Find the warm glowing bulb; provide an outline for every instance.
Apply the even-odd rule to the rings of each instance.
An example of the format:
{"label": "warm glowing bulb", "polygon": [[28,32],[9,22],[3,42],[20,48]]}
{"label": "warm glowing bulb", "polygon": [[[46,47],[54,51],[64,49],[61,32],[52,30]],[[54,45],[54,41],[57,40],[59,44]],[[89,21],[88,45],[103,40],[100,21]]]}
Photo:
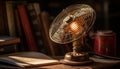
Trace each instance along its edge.
{"label": "warm glowing bulb", "polygon": [[71,30],[75,32],[77,32],[79,28],[78,23],[76,22],[72,22],[70,25]]}

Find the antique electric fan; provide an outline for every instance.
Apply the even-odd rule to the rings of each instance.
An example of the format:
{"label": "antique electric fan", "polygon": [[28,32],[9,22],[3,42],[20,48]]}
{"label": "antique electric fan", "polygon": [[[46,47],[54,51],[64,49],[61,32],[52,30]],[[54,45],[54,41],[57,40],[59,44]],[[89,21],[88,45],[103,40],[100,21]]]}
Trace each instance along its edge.
{"label": "antique electric fan", "polygon": [[84,52],[81,51],[81,46],[84,46],[85,45],[85,41],[84,40],[88,32],[92,26],[95,20],[96,16],[94,9],[90,6],[86,4],[77,4],[69,6],[67,8],[63,9],[63,11],[56,17],[51,25],[50,29],[49,30],[49,35],[51,40],[55,42],[60,44],[64,44],[68,43],[73,42],[73,52],[66,53],[66,54],[63,60],[61,60],[62,63],[67,64],[74,65],[78,65],[92,62],[93,61],[89,59],[89,57],[88,53]]}

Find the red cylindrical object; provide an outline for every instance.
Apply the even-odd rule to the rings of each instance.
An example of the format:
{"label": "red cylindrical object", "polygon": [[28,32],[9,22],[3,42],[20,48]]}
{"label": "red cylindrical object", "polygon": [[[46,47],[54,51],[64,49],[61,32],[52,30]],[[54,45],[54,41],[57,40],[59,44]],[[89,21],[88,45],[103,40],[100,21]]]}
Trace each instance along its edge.
{"label": "red cylindrical object", "polygon": [[110,31],[101,31],[97,32],[97,33],[95,37],[94,48],[94,52],[99,55],[110,56],[116,56],[116,34],[114,32]]}

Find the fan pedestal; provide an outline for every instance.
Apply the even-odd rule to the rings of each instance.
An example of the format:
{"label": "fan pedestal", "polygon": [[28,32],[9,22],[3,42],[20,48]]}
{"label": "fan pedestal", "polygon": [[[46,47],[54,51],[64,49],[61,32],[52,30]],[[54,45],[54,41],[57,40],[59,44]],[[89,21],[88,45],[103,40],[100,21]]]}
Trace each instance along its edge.
{"label": "fan pedestal", "polygon": [[93,62],[94,61],[89,59],[89,54],[86,52],[82,52],[81,50],[81,46],[78,46],[83,44],[77,41],[76,41],[74,42],[73,43],[73,52],[66,53],[64,59],[63,58],[60,62],[64,64],[73,65],[81,65],[88,64]]}
{"label": "fan pedestal", "polygon": [[83,52],[82,53],[78,53],[75,55],[74,56],[73,52],[70,52],[66,54],[64,58],[64,60],[63,58],[60,62],[64,64],[71,65],[83,65],[88,64],[93,62],[93,60],[90,60],[88,54]]}

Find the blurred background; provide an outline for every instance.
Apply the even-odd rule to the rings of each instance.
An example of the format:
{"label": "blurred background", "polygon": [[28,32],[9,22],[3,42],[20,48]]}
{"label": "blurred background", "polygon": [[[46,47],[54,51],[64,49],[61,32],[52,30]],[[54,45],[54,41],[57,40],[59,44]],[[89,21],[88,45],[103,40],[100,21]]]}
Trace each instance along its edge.
{"label": "blurred background", "polygon": [[[24,7],[22,8],[27,8],[27,13],[26,13],[29,17],[32,29],[31,31],[34,33],[35,39],[36,41],[37,39],[38,44],[36,48],[39,49],[40,52],[43,52],[49,54],[59,55],[64,54],[67,52],[72,50],[71,43],[66,45],[60,45],[53,42],[49,39],[49,35],[48,34],[50,25],[56,16],[65,8],[70,5],[77,4],[87,4],[93,7],[93,8],[96,12],[96,19],[94,25],[91,30],[90,32],[96,33],[97,31],[102,30],[111,30],[116,33],[117,38],[117,46],[116,44],[117,54],[120,56],[120,36],[120,30],[119,32],[120,26],[120,20],[119,22],[120,14],[120,7],[119,9],[120,4],[120,0],[11,0],[10,4],[7,0],[4,1],[2,0],[0,2],[0,36],[6,35],[10,35],[10,31],[8,26],[10,25],[11,27],[11,24],[6,24],[9,23],[9,19],[8,21],[9,17],[10,19],[12,18],[15,20],[11,20],[15,22],[15,30],[12,25],[12,29],[16,31],[10,30],[16,33],[18,33],[14,35],[22,39],[23,45],[18,46],[20,52],[21,51],[31,51],[29,48],[29,44],[27,47],[27,36],[23,33],[27,30],[23,30],[23,26],[20,24],[16,26],[16,24],[21,23],[22,23],[19,17],[17,20],[17,16],[19,16],[22,11],[18,10],[20,8],[16,7],[22,4],[23,4]],[[38,12],[41,15],[35,15],[37,14],[33,12],[37,12],[33,9],[35,9],[35,7],[32,8],[34,11],[31,11],[31,9],[29,6],[31,6],[31,4],[35,4],[34,3],[40,6],[39,7]],[[33,27],[32,23],[33,25],[35,21],[34,20],[38,19],[39,17],[40,23],[39,25],[34,25]],[[39,36],[35,36],[35,30],[39,31],[43,34]],[[94,39],[92,39],[90,38],[89,42],[91,47],[93,47]],[[20,13],[15,13],[16,10],[21,12],[18,12]],[[22,32],[19,30],[17,29],[21,29],[22,31]],[[54,51],[51,53],[49,52]],[[7,15],[10,14],[10,16]],[[29,33],[28,37],[30,35]],[[10,10],[12,9],[13,11]],[[32,22],[33,20],[33,24]],[[14,6],[11,6],[12,5]],[[33,13],[35,14],[32,14]],[[22,17],[21,18],[22,20]]]}

